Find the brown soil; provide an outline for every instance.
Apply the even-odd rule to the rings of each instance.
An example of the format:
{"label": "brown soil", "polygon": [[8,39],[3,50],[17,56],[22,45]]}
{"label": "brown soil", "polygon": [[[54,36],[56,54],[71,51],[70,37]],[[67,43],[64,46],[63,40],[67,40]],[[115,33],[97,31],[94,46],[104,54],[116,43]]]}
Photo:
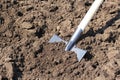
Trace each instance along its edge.
{"label": "brown soil", "polygon": [[88,52],[80,62],[77,61],[76,54],[73,52],[64,52],[65,47],[65,43],[54,43],[52,44],[48,43],[49,39],[51,38],[53,34],[57,34],[66,40],[69,40],[75,30],[87,11],[90,7],[94,0],[0,0],[0,80],[120,80],[120,0],[106,0],[102,5],[97,13],[86,28],[81,36],[80,40],[77,45],[80,48],[87,50]]}

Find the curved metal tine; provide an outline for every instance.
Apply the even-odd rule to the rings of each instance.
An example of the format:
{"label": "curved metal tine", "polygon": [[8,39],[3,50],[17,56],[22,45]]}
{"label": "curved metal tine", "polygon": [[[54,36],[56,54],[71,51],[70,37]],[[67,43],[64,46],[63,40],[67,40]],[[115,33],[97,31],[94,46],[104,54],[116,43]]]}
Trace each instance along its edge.
{"label": "curved metal tine", "polygon": [[64,40],[59,37],[58,35],[54,34],[50,40],[49,39],[49,43],[61,42],[65,42],[63,43],[67,44],[67,41]]}
{"label": "curved metal tine", "polygon": [[[82,58],[83,58],[87,51],[85,50],[81,50],[83,49],[78,48],[75,46],[70,50],[76,53],[77,54],[77,58],[79,62]],[[54,35],[53,35],[51,39],[50,38],[49,43],[62,42],[63,42],[67,45],[68,42],[62,39],[58,36],[56,34]]]}
{"label": "curved metal tine", "polygon": [[77,55],[78,62],[79,61],[83,58],[87,51],[85,50],[81,50],[83,49],[78,48],[75,46],[74,46],[71,51],[74,51]]}

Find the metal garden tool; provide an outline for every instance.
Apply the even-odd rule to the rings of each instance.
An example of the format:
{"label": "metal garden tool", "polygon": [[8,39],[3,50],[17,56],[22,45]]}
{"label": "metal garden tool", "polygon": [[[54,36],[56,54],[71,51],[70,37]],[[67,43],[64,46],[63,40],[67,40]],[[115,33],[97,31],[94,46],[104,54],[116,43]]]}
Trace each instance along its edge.
{"label": "metal garden tool", "polygon": [[71,38],[69,42],[66,41],[62,39],[58,36],[57,35],[53,35],[53,36],[49,41],[49,43],[59,42],[63,42],[67,45],[65,49],[65,51],[74,51],[77,55],[78,61],[80,61],[86,53],[87,51],[86,50],[82,50],[82,49],[76,47],[76,45],[75,45],[80,37],[82,32],[83,32],[85,28],[88,24],[96,12],[97,11],[104,0],[95,0],[91,7],[90,8],[81,22],[78,26],[77,30],[75,32]]}

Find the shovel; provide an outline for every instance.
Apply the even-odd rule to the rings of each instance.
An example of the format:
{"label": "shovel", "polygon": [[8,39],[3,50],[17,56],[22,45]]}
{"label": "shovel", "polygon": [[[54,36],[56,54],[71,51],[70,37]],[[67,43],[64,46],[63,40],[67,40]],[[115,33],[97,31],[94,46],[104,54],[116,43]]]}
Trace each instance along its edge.
{"label": "shovel", "polygon": [[87,51],[85,50],[79,49],[81,48],[76,47],[76,44],[80,37],[82,32],[83,32],[85,28],[88,24],[96,12],[97,11],[104,0],[95,0],[91,7],[90,8],[81,22],[78,26],[78,27],[72,36],[69,42],[66,41],[62,39],[58,36],[57,35],[53,35],[53,36],[49,41],[49,43],[60,42],[64,42],[66,45],[65,51],[74,51],[77,55],[78,62],[79,61],[83,58]]}

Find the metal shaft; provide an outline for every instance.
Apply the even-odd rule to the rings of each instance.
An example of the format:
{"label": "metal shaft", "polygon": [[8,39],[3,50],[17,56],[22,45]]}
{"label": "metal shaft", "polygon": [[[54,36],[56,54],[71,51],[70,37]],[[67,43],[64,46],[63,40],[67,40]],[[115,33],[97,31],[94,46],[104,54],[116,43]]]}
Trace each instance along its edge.
{"label": "metal shaft", "polygon": [[81,22],[78,26],[77,30],[75,32],[68,43],[65,49],[65,51],[70,51],[76,43],[79,38],[80,38],[80,34],[84,31],[85,28],[88,24],[96,12],[97,11],[104,0],[95,0],[91,7],[90,8]]}

